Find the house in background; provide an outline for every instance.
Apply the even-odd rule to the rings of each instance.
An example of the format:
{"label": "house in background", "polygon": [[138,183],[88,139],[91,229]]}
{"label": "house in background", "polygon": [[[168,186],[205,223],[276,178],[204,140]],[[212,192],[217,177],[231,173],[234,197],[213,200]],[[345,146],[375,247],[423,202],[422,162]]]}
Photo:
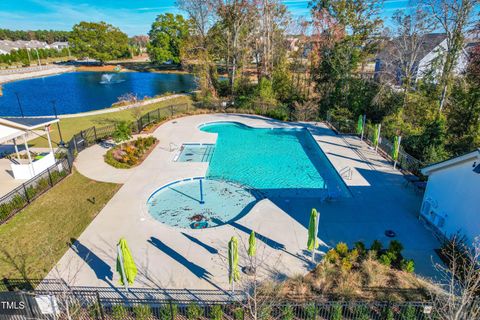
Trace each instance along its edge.
{"label": "house in background", "polygon": [[[441,72],[442,62],[442,55],[446,52],[447,44],[446,34],[440,33],[431,33],[424,36],[418,50],[417,56],[413,65],[413,76],[415,80],[421,79],[431,72],[434,74]],[[394,85],[402,85],[402,70],[400,66],[400,62],[397,57],[399,53],[395,43],[396,39],[385,40],[382,50],[377,54],[375,64],[375,78],[386,77]],[[470,51],[479,43],[478,37],[472,37],[465,40],[464,47],[459,57],[456,65],[454,69],[454,74],[460,74],[464,72],[466,68]]]}
{"label": "house in background", "polygon": [[458,233],[467,237],[467,240],[471,243],[475,238],[480,236],[480,206],[479,202],[480,192],[480,148],[467,154],[425,167],[421,170],[422,174],[428,176],[428,181],[423,201],[420,212],[421,217],[427,221],[429,225],[433,226],[435,230],[446,237],[450,237]]}

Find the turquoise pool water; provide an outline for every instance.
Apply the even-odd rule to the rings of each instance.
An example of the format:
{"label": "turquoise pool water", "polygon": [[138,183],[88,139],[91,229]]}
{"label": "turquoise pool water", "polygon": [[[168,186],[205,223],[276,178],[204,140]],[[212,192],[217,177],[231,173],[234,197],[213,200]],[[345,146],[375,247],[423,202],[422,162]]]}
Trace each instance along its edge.
{"label": "turquoise pool water", "polygon": [[[200,222],[208,227],[212,227],[223,224],[248,212],[258,199],[254,191],[232,182],[207,179],[203,179],[195,178],[174,182],[161,188],[151,195],[147,202],[147,206],[150,213],[156,220],[174,227],[187,228],[194,228],[196,223]],[[200,188],[200,180],[202,184],[202,188]]]}
{"label": "turquoise pool water", "polygon": [[202,131],[218,134],[215,150],[210,162],[207,177],[232,181],[260,190],[270,196],[298,195],[303,196],[325,196],[336,197],[349,195],[347,188],[323,152],[307,129],[269,129],[253,128],[239,123],[227,122],[217,122],[201,126]]}
{"label": "turquoise pool water", "polygon": [[284,203],[287,198],[290,204],[303,202],[308,198],[320,201],[326,198],[347,197],[351,195],[340,177],[308,130],[302,128],[296,129],[266,129],[252,128],[238,123],[228,122],[217,122],[201,126],[202,131],[219,134],[215,145],[185,144],[177,160],[181,162],[210,162],[206,177],[202,180],[202,190],[199,178],[173,182],[157,190],[147,201],[148,210],[153,217],[161,222],[175,227],[186,228],[195,227],[195,223],[200,221],[210,227],[230,222],[249,212],[258,200],[266,197],[277,203]]}

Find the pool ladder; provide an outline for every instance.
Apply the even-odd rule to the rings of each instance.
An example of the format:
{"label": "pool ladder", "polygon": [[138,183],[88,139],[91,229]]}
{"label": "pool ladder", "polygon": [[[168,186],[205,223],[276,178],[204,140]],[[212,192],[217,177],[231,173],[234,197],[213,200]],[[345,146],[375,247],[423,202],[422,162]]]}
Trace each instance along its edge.
{"label": "pool ladder", "polygon": [[346,179],[347,180],[351,180],[352,178],[353,170],[350,166],[346,166],[348,167],[345,167],[339,171],[340,176]]}

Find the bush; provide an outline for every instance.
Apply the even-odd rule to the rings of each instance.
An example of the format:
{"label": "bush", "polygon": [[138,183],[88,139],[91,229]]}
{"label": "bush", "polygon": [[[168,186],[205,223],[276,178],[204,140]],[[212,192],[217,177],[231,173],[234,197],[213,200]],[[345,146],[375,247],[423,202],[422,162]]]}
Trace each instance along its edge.
{"label": "bush", "polygon": [[388,251],[392,252],[397,257],[399,257],[401,254],[402,249],[403,251],[403,245],[397,240],[392,240],[389,245]]}
{"label": "bush", "polygon": [[331,308],[331,315],[330,319],[333,320],[341,320],[343,319],[342,312],[342,306],[339,304],[334,304]]}
{"label": "bush", "polygon": [[100,318],[101,316],[100,310],[101,306],[97,303],[94,303],[87,306],[87,312],[89,316],[89,318],[96,319]]}
{"label": "bush", "polygon": [[401,315],[401,320],[415,320],[417,319],[415,314],[416,312],[415,307],[409,305],[402,310]]}
{"label": "bush", "polygon": [[187,307],[187,319],[192,320],[194,320],[200,318],[202,315],[202,308],[196,303],[190,303]]}
{"label": "bush", "polygon": [[156,142],[157,140],[154,136],[144,137],[140,137],[133,141],[132,141],[118,145],[108,150],[104,157],[104,161],[108,164],[116,168],[123,169],[127,169],[138,164],[142,159],[145,153],[147,153]]}
{"label": "bush", "polygon": [[388,266],[386,267],[391,267],[392,262],[395,260],[395,256],[390,252],[387,252],[383,254],[379,257],[379,262],[383,265]]}
{"label": "bush", "polygon": [[223,313],[222,306],[220,305],[215,305],[211,307],[210,312],[210,319],[215,320],[221,320],[223,317]]}
{"label": "bush", "polygon": [[123,320],[128,317],[128,312],[127,308],[123,305],[119,304],[120,305],[114,305],[112,308],[112,315],[113,319]]}
{"label": "bush", "polygon": [[354,247],[357,251],[360,256],[364,256],[366,253],[366,248],[365,244],[361,241],[359,241],[354,244]]}
{"label": "bush", "polygon": [[131,123],[130,123],[126,121],[120,121],[115,124],[115,130],[112,135],[112,137],[116,143],[128,140],[132,137],[132,128]]}
{"label": "bush", "polygon": [[370,250],[377,252],[377,254],[382,250],[383,246],[381,242],[377,240],[374,240],[370,248]]}
{"label": "bush", "polygon": [[369,320],[370,318],[370,312],[368,307],[366,306],[357,306],[355,309],[356,318],[354,319],[363,320]]}
{"label": "bush", "polygon": [[331,249],[326,253],[325,257],[326,261],[330,262],[331,263],[337,263],[335,262],[339,261],[340,257],[336,250],[335,249]]}
{"label": "bush", "polygon": [[263,320],[267,320],[270,319],[272,311],[272,307],[270,306],[262,306],[259,312],[259,319]]}
{"label": "bush", "polygon": [[173,318],[175,318],[178,313],[178,307],[176,304],[172,304],[170,305],[166,305],[161,308],[159,313],[160,315],[160,319],[163,320],[170,320]]}
{"label": "bush", "polygon": [[244,312],[243,308],[239,307],[238,307],[233,310],[233,316],[234,320],[243,320],[244,318]]}
{"label": "bush", "polygon": [[315,320],[316,318],[316,313],[317,313],[315,304],[313,303],[311,303],[306,306],[305,306],[304,310],[306,318],[306,320]]}
{"label": "bush", "polygon": [[135,305],[133,308],[133,312],[135,316],[135,319],[144,320],[151,318],[152,314],[152,312],[149,305]]}
{"label": "bush", "polygon": [[345,257],[347,254],[349,249],[348,248],[347,244],[343,242],[339,242],[336,246],[335,250],[340,256],[341,257]]}
{"label": "bush", "polygon": [[409,273],[413,273],[415,268],[414,262],[413,259],[405,260],[407,259],[402,259],[401,264],[401,270],[402,270]]}
{"label": "bush", "polygon": [[388,307],[384,310],[383,315],[384,319],[387,320],[394,320],[394,314],[393,310],[389,307]]}
{"label": "bush", "polygon": [[290,305],[286,305],[288,306],[284,306],[282,312],[282,320],[292,320],[294,317],[294,311],[292,306]]}
{"label": "bush", "polygon": [[289,116],[288,112],[283,109],[279,108],[274,108],[276,109],[266,111],[264,114],[265,116],[282,121],[287,121],[289,120]]}

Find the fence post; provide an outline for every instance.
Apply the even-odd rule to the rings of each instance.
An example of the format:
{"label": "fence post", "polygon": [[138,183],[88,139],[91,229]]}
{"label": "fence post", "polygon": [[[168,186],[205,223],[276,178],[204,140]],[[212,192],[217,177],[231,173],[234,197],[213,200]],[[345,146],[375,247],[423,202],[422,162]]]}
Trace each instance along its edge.
{"label": "fence post", "polygon": [[96,126],[93,126],[94,135],[95,139],[96,142],[98,138],[97,137]]}
{"label": "fence post", "polygon": [[78,154],[78,149],[76,139],[76,135],[74,135],[72,139],[76,153]]}
{"label": "fence post", "polygon": [[50,186],[53,187],[53,182],[50,171],[50,168],[47,168],[47,173],[49,178]]}
{"label": "fence post", "polygon": [[104,315],[103,308],[100,298],[98,291],[96,291],[96,297],[99,311],[100,315],[100,318],[103,320],[104,320]]}
{"label": "fence post", "polygon": [[173,106],[170,106],[171,115],[173,118],[174,112]]}
{"label": "fence post", "polygon": [[158,121],[160,121],[160,108],[157,108]]}
{"label": "fence post", "polygon": [[147,123],[150,123],[150,112],[148,112],[147,115]]}
{"label": "fence post", "polygon": [[27,190],[24,183],[22,184],[26,200],[27,200],[27,203],[30,203],[30,200],[27,193]]}

